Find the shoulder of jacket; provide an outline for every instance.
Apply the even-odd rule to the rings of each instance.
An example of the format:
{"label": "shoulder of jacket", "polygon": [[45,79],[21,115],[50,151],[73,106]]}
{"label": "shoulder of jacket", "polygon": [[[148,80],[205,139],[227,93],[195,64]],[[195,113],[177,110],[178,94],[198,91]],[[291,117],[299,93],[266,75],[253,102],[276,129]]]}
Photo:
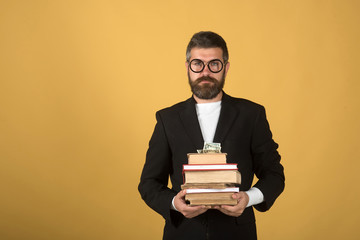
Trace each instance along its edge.
{"label": "shoulder of jacket", "polygon": [[168,107],[161,109],[156,112],[156,114],[165,115],[172,114],[184,109],[186,106],[186,105],[190,103],[190,99],[187,99],[187,100],[180,102]]}
{"label": "shoulder of jacket", "polygon": [[242,108],[258,110],[264,109],[264,106],[262,105],[247,99],[243,98],[238,98],[230,96],[228,96],[228,101],[233,105],[237,107]]}

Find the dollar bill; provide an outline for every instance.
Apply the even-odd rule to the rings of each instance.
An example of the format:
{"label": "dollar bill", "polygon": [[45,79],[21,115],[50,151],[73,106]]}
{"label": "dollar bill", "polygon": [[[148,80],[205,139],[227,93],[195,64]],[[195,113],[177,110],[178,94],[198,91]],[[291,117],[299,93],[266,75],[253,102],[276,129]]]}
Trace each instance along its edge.
{"label": "dollar bill", "polygon": [[219,143],[213,143],[205,142],[204,145],[203,149],[199,150],[196,151],[199,153],[221,153],[221,144]]}

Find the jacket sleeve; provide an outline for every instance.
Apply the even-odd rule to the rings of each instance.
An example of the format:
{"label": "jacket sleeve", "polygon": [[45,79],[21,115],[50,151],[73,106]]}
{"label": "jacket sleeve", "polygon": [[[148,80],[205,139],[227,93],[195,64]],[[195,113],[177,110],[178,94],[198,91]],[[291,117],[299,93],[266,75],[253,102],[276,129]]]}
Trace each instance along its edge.
{"label": "jacket sleeve", "polygon": [[157,122],[152,136],[149,143],[149,147],[146,155],[146,159],[141,176],[138,188],[142,198],[148,206],[161,215],[167,220],[170,220],[174,210],[170,210],[171,203],[173,198],[177,193],[167,187],[168,183],[169,175],[172,169],[171,162],[172,155],[165,131],[161,115],[158,111],[156,115]]}
{"label": "jacket sleeve", "polygon": [[272,136],[266,116],[265,110],[262,106],[258,113],[254,127],[252,136],[251,147],[253,157],[254,171],[259,181],[253,186],[259,188],[264,196],[264,202],[254,206],[259,211],[267,211],[272,206],[276,199],[282,192],[285,186],[285,179],[283,167],[280,162],[281,158],[277,150],[278,144],[273,141]]}

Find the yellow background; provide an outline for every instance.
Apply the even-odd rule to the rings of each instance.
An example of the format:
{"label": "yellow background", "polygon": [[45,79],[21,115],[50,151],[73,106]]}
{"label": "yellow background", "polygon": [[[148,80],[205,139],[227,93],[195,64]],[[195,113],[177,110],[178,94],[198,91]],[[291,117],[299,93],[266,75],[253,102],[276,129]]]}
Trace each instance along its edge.
{"label": "yellow background", "polygon": [[0,240],[27,239],[84,239],[88,240],[143,239],[161,239],[164,220],[144,204],[136,190],[144,161],[147,145],[155,124],[155,111],[190,97],[185,68],[185,47],[193,33],[202,30],[212,30],[222,35],[228,43],[231,65],[224,90],[230,95],[247,98],[264,105],[286,169],[286,189],[269,212],[257,214],[259,239],[293,240],[302,239],[359,239],[360,208],[359,172],[360,72],[360,1],[342,0],[289,0],[177,1],[173,0],[151,1],[59,1],[10,1],[0,0]]}

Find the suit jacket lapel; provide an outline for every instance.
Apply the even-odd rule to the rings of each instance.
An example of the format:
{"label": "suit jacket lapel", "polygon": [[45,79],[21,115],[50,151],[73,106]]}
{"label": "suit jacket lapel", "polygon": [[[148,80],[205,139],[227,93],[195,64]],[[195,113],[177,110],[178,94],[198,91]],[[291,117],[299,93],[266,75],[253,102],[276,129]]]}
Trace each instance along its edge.
{"label": "suit jacket lapel", "polygon": [[183,124],[185,130],[189,138],[190,138],[194,145],[196,149],[202,149],[203,147],[204,142],[202,134],[197,115],[195,106],[196,102],[194,98],[192,97],[185,102],[185,107],[183,110],[179,112],[180,118]]}
{"label": "suit jacket lapel", "polygon": [[222,103],[220,115],[213,142],[220,143],[224,140],[227,134],[234,122],[236,118],[238,113],[231,103],[231,97],[224,93],[222,100]]}

